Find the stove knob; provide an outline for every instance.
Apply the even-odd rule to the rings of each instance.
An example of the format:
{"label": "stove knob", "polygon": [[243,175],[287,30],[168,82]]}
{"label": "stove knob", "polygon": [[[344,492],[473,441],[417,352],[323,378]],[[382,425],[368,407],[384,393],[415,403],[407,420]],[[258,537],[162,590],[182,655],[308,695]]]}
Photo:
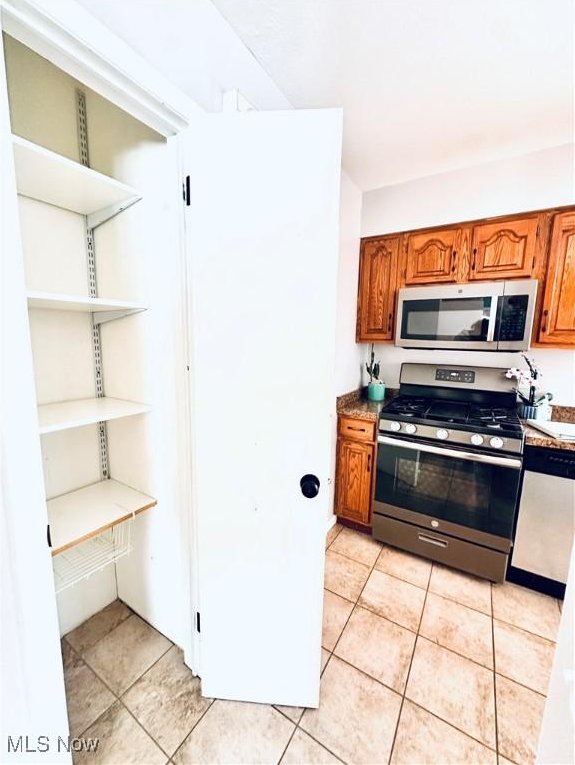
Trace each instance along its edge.
{"label": "stove knob", "polygon": [[482,435],[478,434],[473,434],[470,439],[472,444],[476,446],[481,446],[484,442],[484,438]]}
{"label": "stove knob", "polygon": [[491,447],[498,449],[502,448],[503,444],[503,440],[499,437],[492,437],[489,442]]}
{"label": "stove knob", "polygon": [[412,423],[408,423],[405,428],[407,434],[412,434],[416,433],[417,429],[416,425]]}
{"label": "stove knob", "polygon": [[443,440],[447,439],[449,436],[449,431],[445,429],[442,428],[437,430],[436,435],[438,439]]}
{"label": "stove knob", "polygon": [[401,424],[398,422],[394,421],[390,423],[390,430],[395,431],[395,432],[400,431],[401,427]]}

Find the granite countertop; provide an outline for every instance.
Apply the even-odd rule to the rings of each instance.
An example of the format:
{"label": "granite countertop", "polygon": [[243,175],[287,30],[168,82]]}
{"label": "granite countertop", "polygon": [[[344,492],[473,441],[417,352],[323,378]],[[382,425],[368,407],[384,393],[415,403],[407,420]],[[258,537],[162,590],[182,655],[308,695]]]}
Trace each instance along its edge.
{"label": "granite countertop", "polygon": [[525,425],[525,444],[531,446],[551,448],[561,450],[570,450],[575,451],[575,441],[567,441],[553,438],[534,429],[527,425]]}
{"label": "granite countertop", "polygon": [[[397,389],[388,389],[384,403],[365,400],[363,390],[359,389],[338,397],[336,403],[336,410],[338,414],[378,422],[381,407],[397,394]],[[575,450],[575,442],[564,441],[550,437],[529,426],[524,421],[525,435],[525,441],[526,445],[545,447],[563,450]],[[575,407],[553,406],[552,420],[566,422],[575,422]]]}
{"label": "granite countertop", "polygon": [[[563,450],[571,450],[575,451],[575,442],[556,439],[543,433],[523,422],[525,433],[525,445],[545,447]],[[563,422],[575,422],[575,407],[552,405],[552,421]]]}
{"label": "granite countertop", "polygon": [[376,402],[367,400],[364,396],[363,389],[359,389],[338,397],[336,403],[336,410],[338,414],[377,422],[379,418],[379,414],[384,404],[389,402],[398,392],[394,389],[387,389],[384,402]]}

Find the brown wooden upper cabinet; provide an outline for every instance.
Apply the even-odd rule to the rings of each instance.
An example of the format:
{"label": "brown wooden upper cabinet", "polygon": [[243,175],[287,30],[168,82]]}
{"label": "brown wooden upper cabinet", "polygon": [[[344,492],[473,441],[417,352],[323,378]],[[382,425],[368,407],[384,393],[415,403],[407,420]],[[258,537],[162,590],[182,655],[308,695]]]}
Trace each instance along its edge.
{"label": "brown wooden upper cabinet", "polygon": [[357,342],[390,342],[394,339],[395,309],[398,288],[405,286],[521,278],[539,279],[538,296],[534,320],[533,343],[560,347],[575,347],[575,207],[516,214],[489,220],[471,221],[433,229],[413,231],[363,239],[361,249],[357,333]]}
{"label": "brown wooden upper cabinet", "polygon": [[471,255],[468,280],[489,280],[519,278],[529,278],[535,270],[536,262],[539,215],[473,225],[472,232]]}
{"label": "brown wooden upper cabinet", "polygon": [[383,237],[361,240],[360,267],[358,298],[357,341],[380,341],[391,340],[393,336],[395,313],[395,301],[397,285],[397,274],[400,240],[399,236]]}
{"label": "brown wooden upper cabinet", "polygon": [[403,238],[404,276],[403,281],[405,285],[427,284],[440,282],[449,283],[458,281],[459,256],[462,244],[462,229],[458,227],[424,232],[417,232],[405,234]]}
{"label": "brown wooden upper cabinet", "polygon": [[575,211],[558,214],[554,216],[541,320],[538,342],[559,345],[575,345]]}

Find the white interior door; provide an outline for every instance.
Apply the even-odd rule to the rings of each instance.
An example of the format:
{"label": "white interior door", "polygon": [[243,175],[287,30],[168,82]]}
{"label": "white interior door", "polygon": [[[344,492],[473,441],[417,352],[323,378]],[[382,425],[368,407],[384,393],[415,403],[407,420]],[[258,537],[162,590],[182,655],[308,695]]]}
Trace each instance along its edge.
{"label": "white interior door", "polygon": [[67,741],[68,725],[51,558],[46,536],[48,518],[45,501],[24,275],[2,41],[0,29],[0,391],[0,593],[0,762],[71,762],[71,754],[57,749],[58,735]]}
{"label": "white interior door", "polygon": [[[190,249],[194,470],[200,615],[200,673],[205,696],[290,705],[317,706],[319,697],[324,550],[329,495],[331,424],[335,402],[333,378],[342,118],[339,110],[204,115],[192,123],[187,140],[187,171],[190,175],[191,198],[187,216]],[[299,482],[306,473],[316,475],[320,483],[318,496],[305,498]]]}

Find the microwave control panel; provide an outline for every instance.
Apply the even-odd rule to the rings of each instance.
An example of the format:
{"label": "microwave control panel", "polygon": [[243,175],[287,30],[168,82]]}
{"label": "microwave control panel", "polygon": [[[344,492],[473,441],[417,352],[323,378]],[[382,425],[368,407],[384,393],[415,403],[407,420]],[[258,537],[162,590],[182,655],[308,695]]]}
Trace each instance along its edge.
{"label": "microwave control panel", "polygon": [[500,298],[501,302],[501,310],[498,335],[498,340],[505,341],[522,341],[525,333],[526,320],[528,307],[528,295],[511,295]]}
{"label": "microwave control panel", "polygon": [[460,383],[474,383],[475,379],[475,371],[471,370],[438,369],[436,370],[435,379],[438,381],[446,381]]}

